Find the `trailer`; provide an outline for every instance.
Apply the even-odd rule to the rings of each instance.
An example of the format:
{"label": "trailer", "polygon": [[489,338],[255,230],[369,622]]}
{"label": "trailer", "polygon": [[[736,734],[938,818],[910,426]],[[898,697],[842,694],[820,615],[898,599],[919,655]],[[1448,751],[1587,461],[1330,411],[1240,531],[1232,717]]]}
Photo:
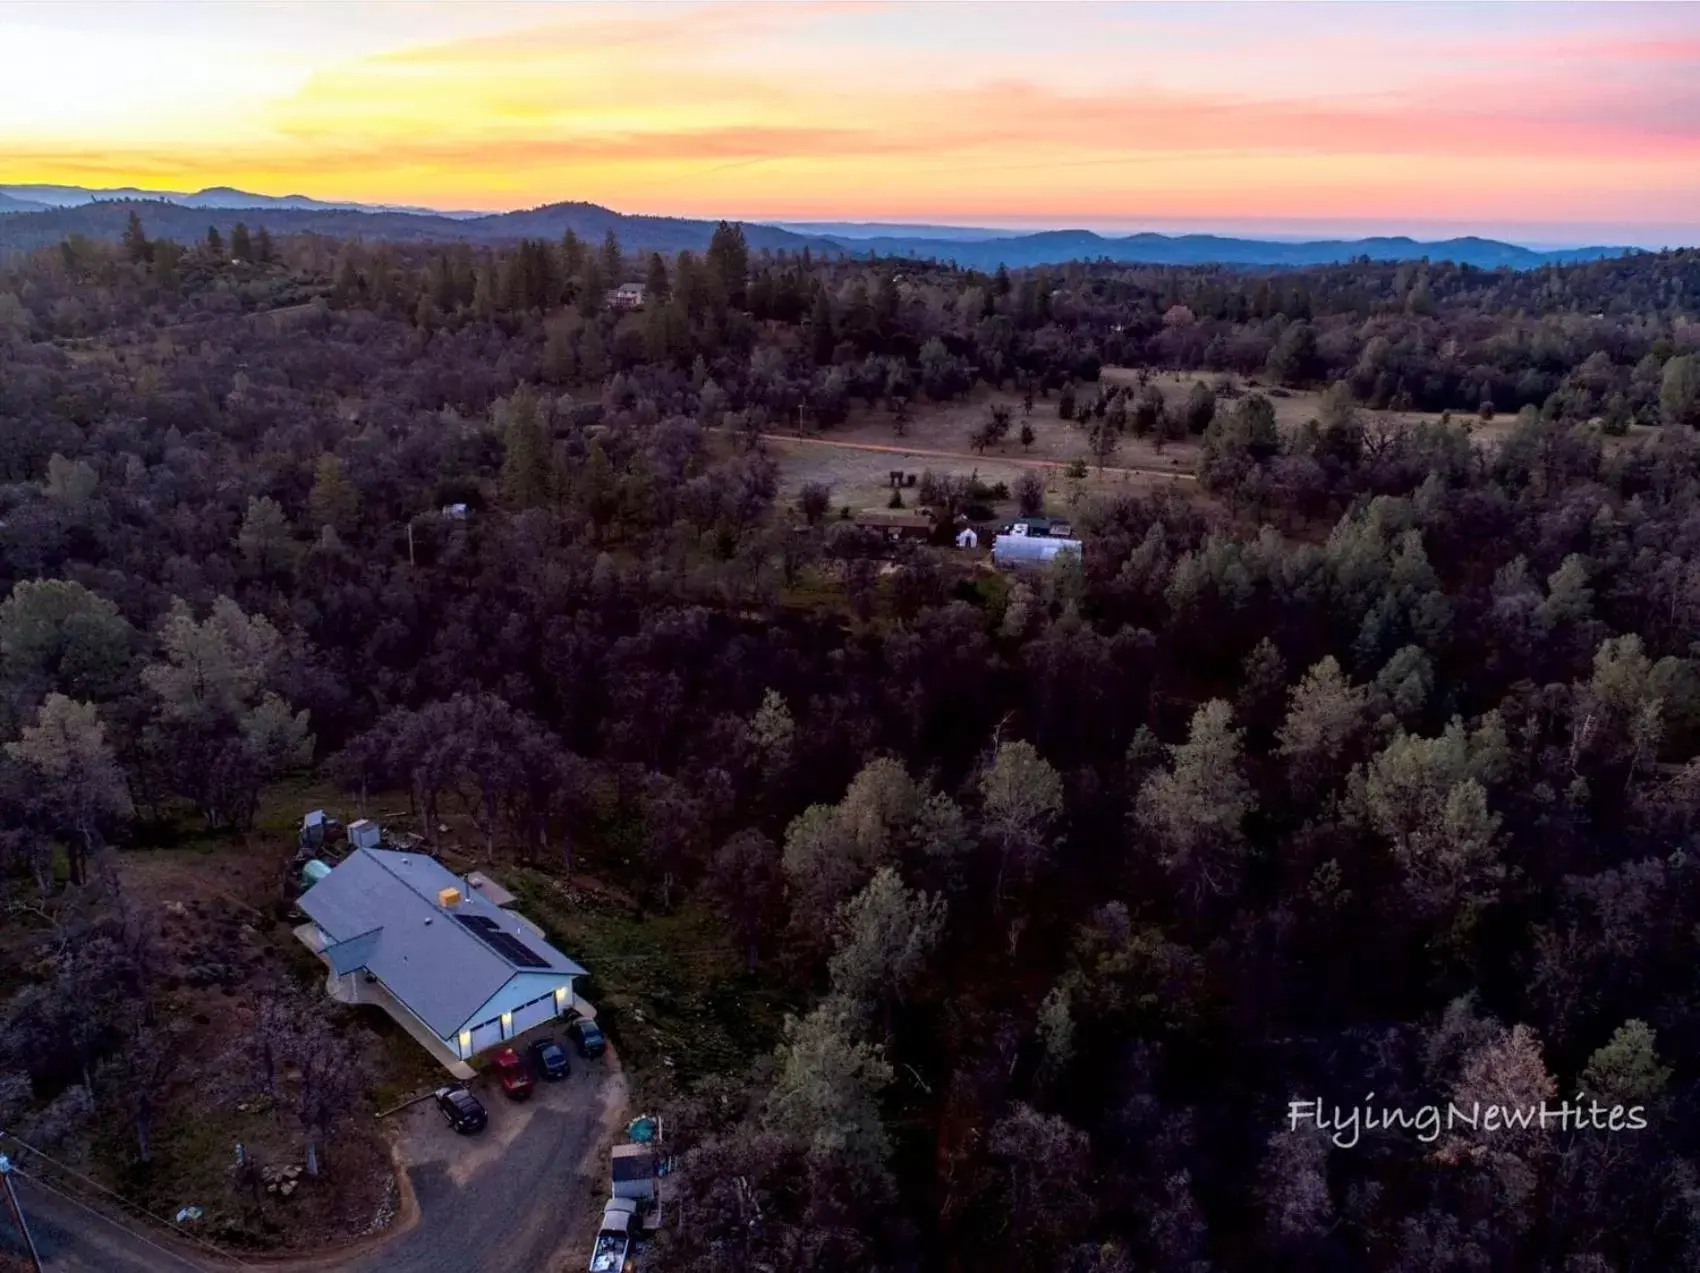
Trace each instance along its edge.
{"label": "trailer", "polygon": [[611,1199],[605,1208],[589,1264],[589,1273],[620,1273],[624,1268],[632,1246],[632,1233],[638,1210],[638,1203],[636,1199],[616,1197]]}

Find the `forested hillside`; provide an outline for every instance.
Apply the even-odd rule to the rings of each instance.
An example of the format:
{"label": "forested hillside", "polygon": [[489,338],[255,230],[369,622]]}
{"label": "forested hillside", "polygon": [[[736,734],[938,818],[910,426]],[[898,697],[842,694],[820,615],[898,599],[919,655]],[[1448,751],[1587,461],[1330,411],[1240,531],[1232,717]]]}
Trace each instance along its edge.
{"label": "forested hillside", "polygon": [[[1271,275],[1097,265],[1012,273],[763,254],[724,224],[704,254],[646,255],[568,235],[503,249],[361,244],[233,226],[186,250],[132,222],[117,246],[73,239],[0,264],[0,853],[11,964],[0,978],[0,1121],[56,1145],[108,1126],[100,1153],[145,1161],[161,1037],[144,918],[104,900],[103,862],[148,853],[184,826],[244,827],[273,783],[304,772],[408,800],[428,836],[454,812],[496,860],[610,879],[657,917],[703,907],[746,960],[747,984],[799,1005],[779,1037],[748,1039],[750,1057],[660,1076],[687,1221],[665,1233],[665,1266],[685,1270],[1265,1270],[1700,1269],[1700,1001],[1692,958],[1700,901],[1700,254],[1670,253],[1525,272],[1371,263]],[[1198,439],[1194,493],[1099,492],[1070,509],[1084,559],[1011,578],[933,543],[893,546],[834,515],[833,491],[783,492],[765,433],[827,435],[857,409],[905,418],[999,388],[1028,396],[1035,417],[1112,444],[1122,432]],[[1351,1143],[1289,1119],[1290,1101],[1373,1108],[1554,1102],[1579,1093],[1646,1110],[1644,1130],[1368,1131]],[[1214,373],[1184,414],[1103,368]],[[1327,388],[1316,421],[1278,429],[1277,395]],[[609,312],[607,288],[647,282],[642,312]],[[1452,414],[1403,429],[1370,418],[1379,409]],[[951,514],[973,494],[939,478],[926,496]]]}

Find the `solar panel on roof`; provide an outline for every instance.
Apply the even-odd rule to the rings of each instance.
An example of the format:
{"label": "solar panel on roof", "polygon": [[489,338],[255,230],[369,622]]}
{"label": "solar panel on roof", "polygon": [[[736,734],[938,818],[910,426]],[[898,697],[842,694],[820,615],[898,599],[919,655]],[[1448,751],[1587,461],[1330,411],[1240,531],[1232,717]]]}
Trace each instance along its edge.
{"label": "solar panel on roof", "polygon": [[549,968],[549,962],[513,936],[501,931],[495,922],[484,916],[455,914],[453,918],[497,953],[518,967],[529,968]]}
{"label": "solar panel on roof", "polygon": [[519,967],[548,968],[550,964],[522,942],[508,934],[496,932],[488,935],[487,941]]}

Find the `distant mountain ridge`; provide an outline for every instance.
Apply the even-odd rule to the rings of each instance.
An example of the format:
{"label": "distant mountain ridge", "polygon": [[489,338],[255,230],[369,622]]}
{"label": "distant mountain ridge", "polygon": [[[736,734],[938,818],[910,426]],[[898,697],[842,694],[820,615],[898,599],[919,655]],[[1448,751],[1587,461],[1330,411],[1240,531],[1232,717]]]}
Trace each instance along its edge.
{"label": "distant mountain ridge", "polygon": [[1364,256],[1376,261],[1443,260],[1490,269],[1504,267],[1520,269],[1636,254],[1642,249],[1623,246],[1597,246],[1545,251],[1473,236],[1426,242],[1403,236],[1384,236],[1353,240],[1285,242],[1204,234],[1166,235],[1149,232],[1110,238],[1086,230],[1062,230],[975,241],[889,237],[862,238],[851,241],[857,251],[904,257],[930,257],[980,269],[1048,264],[1071,260],[1110,260],[1119,263],[1294,267],[1336,264]]}
{"label": "distant mountain ridge", "polygon": [[14,196],[0,191],[0,213],[33,212],[46,210],[49,205],[39,202]]}
{"label": "distant mountain ridge", "polygon": [[[127,187],[98,189],[75,186],[39,184],[35,185],[0,185],[0,199],[12,198],[36,205],[32,210],[85,206],[93,202],[119,200],[166,201],[182,207],[242,210],[248,209],[318,211],[381,211],[445,217],[456,219],[484,216],[479,212],[444,212],[426,207],[402,205],[373,205],[351,202],[324,201],[297,194],[279,196],[259,195],[229,187],[210,187],[194,192],[158,191]],[[1,202],[0,211],[9,210]]]}
{"label": "distant mountain ridge", "polygon": [[[527,238],[558,238],[569,229],[587,240],[600,241],[610,229],[630,252],[705,250],[717,221],[623,214],[592,203],[564,202],[527,210],[489,214],[326,202],[299,195],[265,196],[220,186],[188,194],[43,185],[0,185],[0,250],[31,250],[75,233],[111,240],[121,234],[132,210],[138,212],[149,235],[183,241],[199,240],[211,224],[227,234],[239,219],[257,223],[259,213],[273,231],[413,243],[463,241],[492,245]],[[1600,246],[1544,251],[1474,236],[1427,242],[1401,236],[1290,242],[1200,234],[1167,235],[1149,232],[1115,237],[1080,229],[1023,233],[924,225],[882,227],[873,223],[767,224],[745,221],[745,233],[751,248],[938,261],[986,271],[1101,259],[1124,264],[1290,268],[1336,264],[1363,257],[1378,261],[1445,260],[1478,267],[1523,269],[1636,254],[1641,248]]]}

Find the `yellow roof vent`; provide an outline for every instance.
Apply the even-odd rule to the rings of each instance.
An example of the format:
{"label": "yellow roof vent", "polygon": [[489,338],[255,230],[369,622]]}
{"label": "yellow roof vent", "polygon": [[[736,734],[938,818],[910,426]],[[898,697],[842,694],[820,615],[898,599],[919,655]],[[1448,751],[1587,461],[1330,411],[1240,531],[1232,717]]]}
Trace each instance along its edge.
{"label": "yellow roof vent", "polygon": [[460,890],[454,887],[447,887],[439,891],[439,904],[446,909],[456,906],[463,899]]}

